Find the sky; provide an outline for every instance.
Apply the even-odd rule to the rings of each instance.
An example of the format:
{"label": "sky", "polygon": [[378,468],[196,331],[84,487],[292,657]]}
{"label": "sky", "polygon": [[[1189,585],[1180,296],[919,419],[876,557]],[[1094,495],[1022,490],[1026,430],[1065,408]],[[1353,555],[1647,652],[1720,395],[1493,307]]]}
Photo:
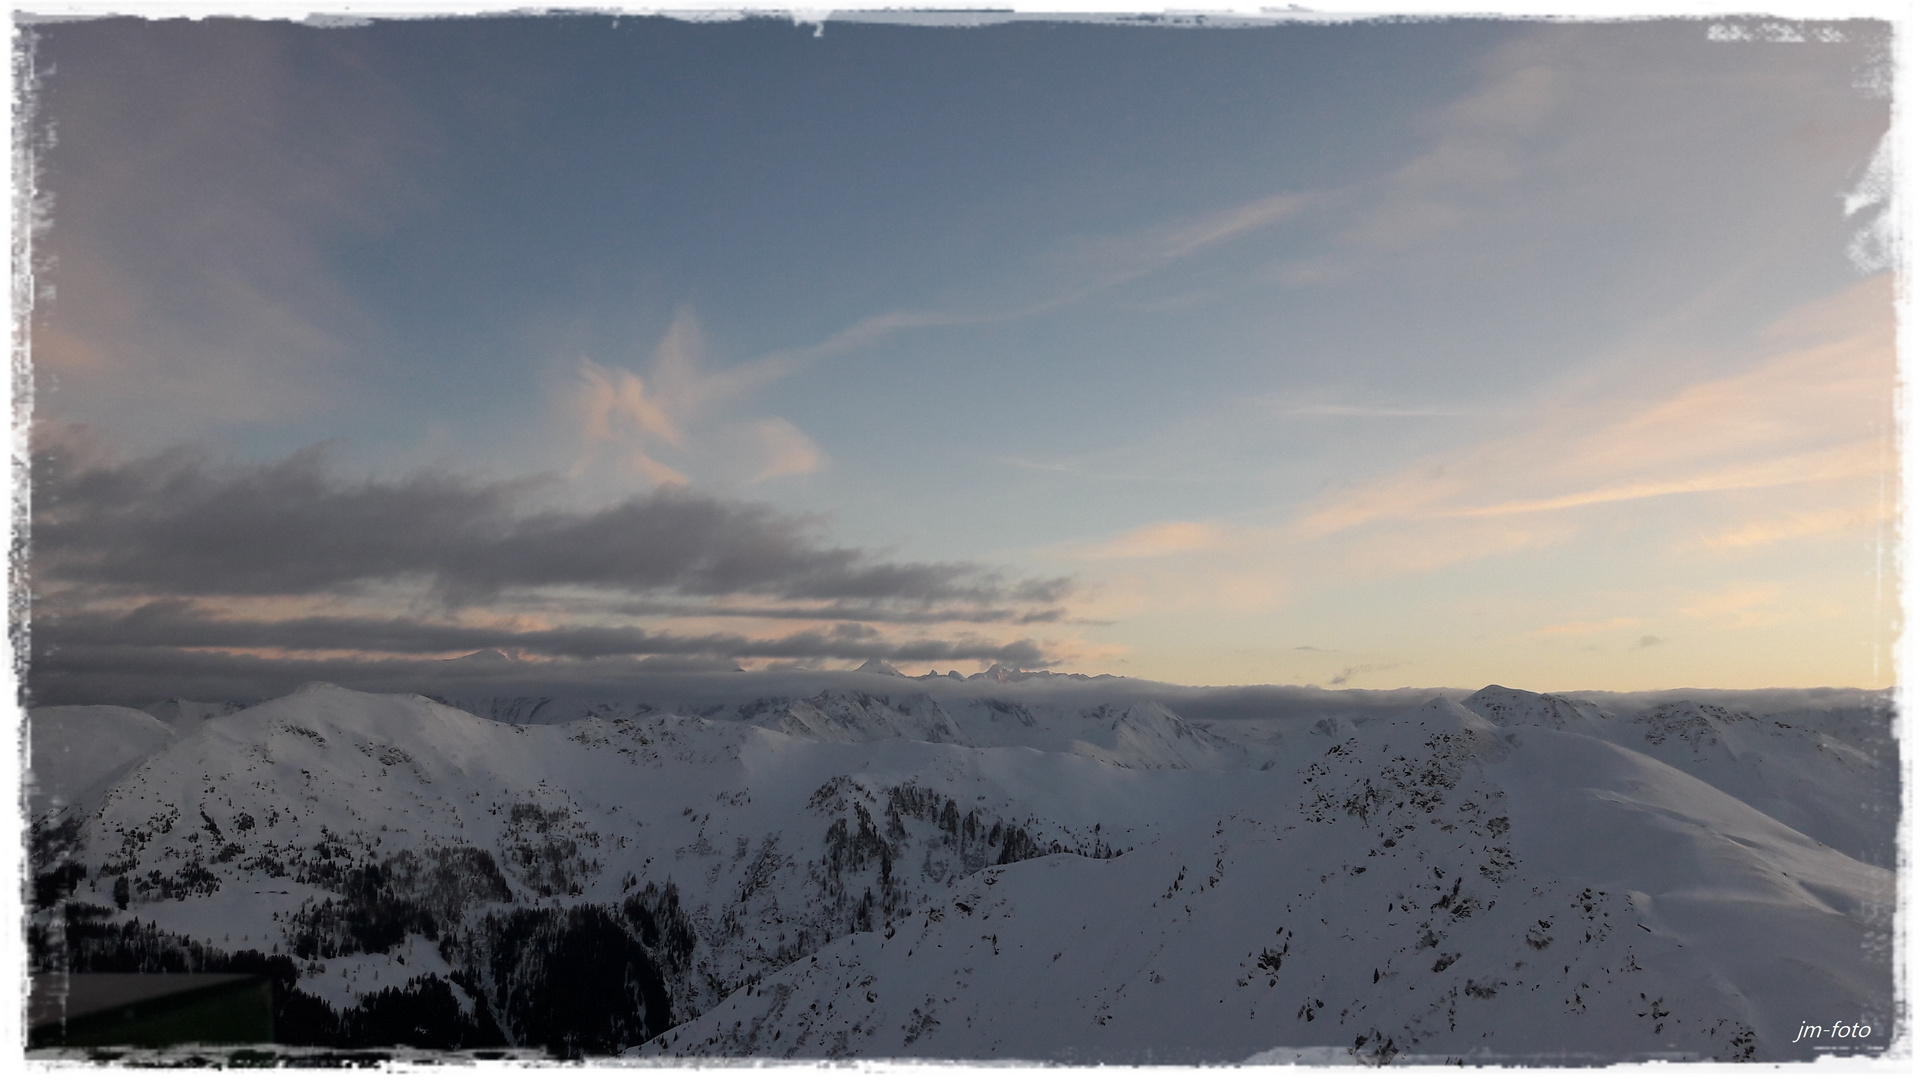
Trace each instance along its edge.
{"label": "sky", "polygon": [[492,649],[553,669],[847,668],[878,657],[910,672],[1007,666],[1121,674],[1187,684],[1639,690],[1665,687],[1888,686],[1898,620],[1889,34],[1882,23],[1406,21],[1204,28],[1026,20],[970,26],[580,16],[375,22],[352,27],[235,20],[43,22],[31,34],[36,187],[30,693],[81,698],[116,672],[228,672],[235,684],[360,676]]}

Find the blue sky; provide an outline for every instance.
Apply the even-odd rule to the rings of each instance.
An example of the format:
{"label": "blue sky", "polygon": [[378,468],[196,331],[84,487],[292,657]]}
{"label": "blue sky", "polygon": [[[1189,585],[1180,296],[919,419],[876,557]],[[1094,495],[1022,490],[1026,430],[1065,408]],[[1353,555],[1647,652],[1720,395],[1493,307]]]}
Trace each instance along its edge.
{"label": "blue sky", "polygon": [[[621,628],[682,657],[845,666],[870,652],[969,671],[996,659],[1189,682],[1621,688],[1888,683],[1892,631],[1892,302],[1871,166],[1889,119],[1884,26],[1810,23],[1789,43],[1687,21],[1587,25],[1465,21],[1210,29],[1030,22],[971,28],[585,18],[432,20],[330,29],[270,23],[63,23],[38,28],[40,184],[49,201],[33,341],[40,443],[67,472],[46,472],[36,497],[73,506],[37,551],[42,609],[92,629],[104,650],[142,605],[172,604],[192,617],[138,647],[343,664],[453,654],[488,634],[533,660],[558,631]],[[403,545],[288,547],[284,564],[347,567],[233,588],[104,538],[117,521],[193,533],[155,492],[171,483],[200,520],[219,520],[273,477],[319,506],[366,495],[417,508],[449,490],[501,543],[457,567]],[[839,594],[816,577],[601,572],[477,575],[510,549],[539,563],[528,521],[558,513],[591,529],[663,492],[812,568],[829,554],[874,573]],[[422,636],[375,649],[339,635],[401,617]],[[354,503],[370,531],[428,528]],[[327,641],[260,627],[334,619]]]}

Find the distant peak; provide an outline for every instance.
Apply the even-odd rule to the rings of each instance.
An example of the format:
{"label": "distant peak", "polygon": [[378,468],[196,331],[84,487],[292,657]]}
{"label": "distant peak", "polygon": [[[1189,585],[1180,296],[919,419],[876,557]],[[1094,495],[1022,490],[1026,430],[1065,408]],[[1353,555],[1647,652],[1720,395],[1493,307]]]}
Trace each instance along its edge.
{"label": "distant peak", "polygon": [[344,688],[332,683],[321,681],[311,681],[298,686],[289,696],[325,694],[344,692]]}
{"label": "distant peak", "polygon": [[862,672],[902,677],[903,673],[881,658],[875,657],[867,661],[855,670]]}
{"label": "distant peak", "polygon": [[[1118,678],[1111,675],[1090,676],[1079,673],[1054,672],[1050,670],[1027,670],[1017,666],[1007,667],[996,663],[984,671],[963,678],[967,681],[990,681],[1003,684],[1031,680],[1075,679],[1080,680]],[[949,672],[950,677],[961,678],[957,672]]]}

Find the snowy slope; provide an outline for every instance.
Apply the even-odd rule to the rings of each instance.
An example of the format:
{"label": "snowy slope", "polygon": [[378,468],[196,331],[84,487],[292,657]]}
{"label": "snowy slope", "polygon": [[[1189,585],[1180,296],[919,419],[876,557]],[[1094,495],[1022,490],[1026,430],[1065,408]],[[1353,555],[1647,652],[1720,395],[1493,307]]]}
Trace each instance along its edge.
{"label": "snowy slope", "polygon": [[1543,731],[1500,734],[1477,716],[1441,701],[1350,739],[1272,785],[1272,798],[1107,862],[1059,856],[983,872],[900,932],[851,935],[646,1046],[649,1055],[1004,1057],[1115,1062],[1273,1060],[1388,1060],[1406,1054],[1429,1059],[1575,1061],[1650,1055],[1730,1059],[1809,1056],[1789,1042],[1805,1015],[1863,1018],[1885,1032],[1892,990],[1885,957],[1861,949],[1885,929],[1892,876],[1824,849],[1685,774],[1588,737]]}
{"label": "snowy slope", "polygon": [[[1849,858],[1834,829],[1882,827],[1869,804],[1850,820],[1833,809],[1897,772],[1870,748],[1871,718],[1812,709],[1727,719],[1706,702],[1617,709],[1489,687],[1462,707],[1442,698],[1385,719],[1333,708],[1301,716],[1195,721],[1112,680],[920,678],[867,671],[858,687],[736,679],[714,694],[466,698],[483,711],[550,722],[511,724],[412,695],[373,695],[320,684],[158,740],[44,852],[35,936],[35,961],[104,969],[213,966],[246,949],[281,958],[283,1028],[315,1041],[540,1045],[565,1053],[820,1055],[1007,1056],[1116,1061],[1451,1057],[1806,1056],[1787,1028],[1815,1014],[1883,1025],[1891,1007],[1890,874]],[[109,738],[149,729],[122,710],[54,716]],[[1791,815],[1829,827],[1828,847],[1782,823]]]}
{"label": "snowy slope", "polygon": [[1594,736],[1660,760],[1725,792],[1852,857],[1893,869],[1899,801],[1898,755],[1843,709],[1790,709],[1764,714],[1683,699],[1669,700],[1619,716],[1591,702],[1489,686],[1461,702],[1500,727],[1539,727]]}
{"label": "snowy slope", "polygon": [[196,729],[207,720],[236,712],[247,706],[231,702],[202,702],[173,698],[145,705],[140,709],[180,734]]}
{"label": "snowy slope", "polygon": [[[463,976],[486,996],[511,996],[505,981],[483,986],[504,922],[528,907],[563,913],[588,904],[620,909],[637,896],[680,913],[691,939],[683,954],[658,964],[671,1004],[649,1024],[685,1019],[758,972],[782,965],[836,936],[921,908],[933,892],[987,865],[1055,850],[1096,852],[1155,833],[1158,814],[1193,793],[1083,760],[1022,749],[977,750],[897,738],[862,745],[795,737],[759,726],[674,716],[542,726],[500,725],[420,698],[362,694],[317,684],[288,697],[211,721],[136,769],[84,825],[80,855],[91,869],[75,899],[141,919],[163,930],[228,947],[285,950],[307,962],[300,986],[337,1009],[421,975]],[[470,938],[442,949],[413,940],[435,936],[442,945],[454,926]],[[515,1024],[503,1013],[492,1020],[511,1036]]]}
{"label": "snowy slope", "polygon": [[1158,702],[1057,696],[1011,694],[1000,688],[1005,679],[940,680],[930,685],[896,675],[867,690],[833,687],[806,696],[723,694],[660,700],[521,697],[446,697],[445,703],[475,714],[512,723],[551,724],[592,717],[621,719],[663,714],[694,715],[718,721],[742,721],[802,738],[831,742],[860,743],[895,738],[973,746],[1025,747],[1080,755],[1128,768],[1210,768],[1241,764],[1247,753],[1236,743],[1189,722]]}
{"label": "snowy slope", "polygon": [[935,701],[924,695],[910,695],[896,703],[860,693],[826,692],[798,701],[757,703],[742,708],[738,714],[762,727],[795,736],[827,742],[862,743],[891,738],[906,738],[926,742],[971,745],[967,738]]}
{"label": "snowy slope", "polygon": [[28,719],[30,753],[29,800],[36,817],[60,807],[80,807],[92,801],[139,762],[175,738],[175,730],[145,712],[117,706],[57,706],[30,710]]}
{"label": "snowy slope", "polygon": [[1236,745],[1189,724],[1164,707],[1154,703],[1140,703],[1118,710],[1097,708],[1089,713],[1092,719],[1111,722],[1094,726],[1069,743],[1068,750],[1099,761],[1127,768],[1217,768],[1236,763],[1245,755]]}

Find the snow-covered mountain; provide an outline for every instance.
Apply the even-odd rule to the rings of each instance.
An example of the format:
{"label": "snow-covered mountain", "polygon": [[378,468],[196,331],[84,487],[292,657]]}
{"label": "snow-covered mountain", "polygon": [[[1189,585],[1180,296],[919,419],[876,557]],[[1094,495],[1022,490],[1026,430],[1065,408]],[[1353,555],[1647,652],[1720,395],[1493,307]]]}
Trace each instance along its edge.
{"label": "snow-covered mountain", "polygon": [[1620,716],[1592,702],[1490,686],[1465,699],[1462,704],[1501,727],[1540,727],[1590,735],[1627,747],[1674,767],[1855,858],[1890,869],[1895,865],[1895,837],[1900,805],[1900,779],[1888,724],[1860,724],[1859,709],[1790,707],[1757,715],[1751,707],[1726,707],[1677,697]]}
{"label": "snow-covered mountain", "polygon": [[870,669],[854,684],[799,685],[750,677],[593,701],[561,695],[375,695],[319,684],[247,709],[181,708],[172,727],[130,708],[34,710],[35,779],[63,799],[36,803],[34,962],[80,970],[260,970],[277,979],[282,1040],[331,1045],[540,1046],[562,1054],[999,1057],[1092,1061],[1615,1060],[1657,1056],[1774,1060],[1815,1056],[1801,1023],[1843,1019],[1875,1034],[1818,1046],[1885,1047],[1893,1012],[1891,839],[1899,792],[1886,695],[1723,705],[1697,693],[1633,709],[1497,688],[1378,715],[1186,716],[1118,679],[920,677]]}

